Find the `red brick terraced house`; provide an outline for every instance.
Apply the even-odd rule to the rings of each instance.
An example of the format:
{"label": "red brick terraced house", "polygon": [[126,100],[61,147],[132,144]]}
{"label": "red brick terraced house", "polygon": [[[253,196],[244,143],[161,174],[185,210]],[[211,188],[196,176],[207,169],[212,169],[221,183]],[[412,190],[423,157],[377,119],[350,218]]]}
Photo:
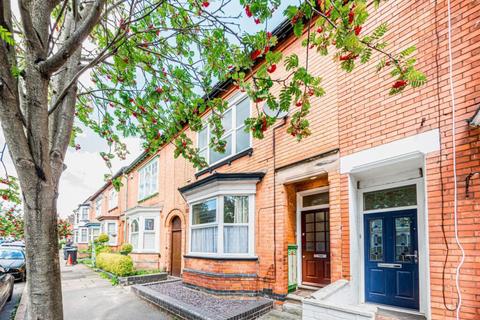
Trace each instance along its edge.
{"label": "red brick terraced house", "polygon": [[[462,301],[458,319],[480,319],[480,180],[480,150],[478,110],[480,103],[480,10],[474,2],[456,0],[451,2],[452,30],[452,70],[449,69],[447,1],[421,1],[385,2],[364,27],[367,32],[384,20],[391,26],[387,36],[389,47],[397,51],[416,44],[418,66],[429,78],[424,87],[392,96],[387,95],[392,81],[386,73],[375,74],[375,63],[363,64],[348,75],[331,62],[332,58],[310,53],[309,70],[323,76],[326,95],[313,100],[309,117],[312,135],[298,143],[286,133],[288,114],[267,131],[264,140],[255,140],[243,130],[244,120],[257,111],[255,104],[228,82],[219,84],[210,95],[225,98],[231,107],[223,114],[227,151],[220,155],[209,148],[209,128],[197,133],[183,129],[194,140],[210,165],[198,172],[183,158],[173,159],[174,146],[167,144],[152,156],[143,155],[121,171],[123,186],[116,196],[107,184],[90,198],[90,205],[105,232],[115,223],[116,245],[129,241],[134,247],[133,258],[138,267],[163,269],[182,278],[185,284],[218,294],[266,295],[281,301],[296,287],[322,288],[329,285],[330,292],[304,302],[304,319],[319,319],[329,310],[343,309],[352,316],[359,307],[380,306],[424,316],[428,319],[454,319],[459,298],[456,285],[457,278]],[[284,23],[273,32],[280,38],[277,47],[286,56],[294,52],[304,62],[306,50],[292,34],[290,24]],[[108,205],[110,197],[116,197],[117,207]],[[456,99],[453,111],[452,93]],[[461,259],[463,264],[456,277]],[[276,72],[286,72],[279,67]]]}

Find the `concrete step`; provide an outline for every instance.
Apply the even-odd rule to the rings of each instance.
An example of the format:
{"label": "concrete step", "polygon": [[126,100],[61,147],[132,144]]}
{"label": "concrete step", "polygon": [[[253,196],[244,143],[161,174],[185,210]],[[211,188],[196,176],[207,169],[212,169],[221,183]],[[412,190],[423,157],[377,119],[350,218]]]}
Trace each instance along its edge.
{"label": "concrete step", "polygon": [[278,310],[273,310],[258,319],[263,320],[301,320],[301,315],[296,315],[286,312]]}
{"label": "concrete step", "polygon": [[302,304],[297,301],[288,301],[288,300],[283,304],[282,309],[283,311],[290,314],[297,316],[301,318],[302,314]]}

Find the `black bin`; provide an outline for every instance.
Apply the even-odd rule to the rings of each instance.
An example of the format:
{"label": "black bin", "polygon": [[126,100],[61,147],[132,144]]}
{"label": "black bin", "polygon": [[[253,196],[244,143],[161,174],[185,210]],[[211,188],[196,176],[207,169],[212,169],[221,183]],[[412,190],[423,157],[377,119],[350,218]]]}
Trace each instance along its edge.
{"label": "black bin", "polygon": [[63,248],[64,260],[67,260],[68,256],[67,250],[71,249],[73,247],[65,245]]}
{"label": "black bin", "polygon": [[72,264],[77,264],[77,248],[73,247],[72,247],[68,249],[67,250],[67,258],[68,260],[68,256],[72,256],[71,257]]}

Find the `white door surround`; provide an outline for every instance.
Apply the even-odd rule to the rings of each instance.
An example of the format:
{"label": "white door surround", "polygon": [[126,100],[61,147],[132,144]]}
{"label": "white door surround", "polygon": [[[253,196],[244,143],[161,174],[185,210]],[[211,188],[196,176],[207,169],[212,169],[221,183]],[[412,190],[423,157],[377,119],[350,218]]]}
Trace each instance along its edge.
{"label": "white door surround", "polygon": [[[358,303],[365,303],[364,272],[364,237],[363,216],[369,212],[363,210],[363,194],[367,192],[415,184],[417,192],[417,206],[384,209],[384,211],[392,211],[417,208],[418,221],[419,282],[420,313],[430,319],[430,285],[428,251],[428,215],[427,196],[425,176],[425,157],[428,152],[439,150],[439,133],[437,129],[428,132],[398,140],[388,144],[369,149],[340,158],[340,172],[349,176],[349,215],[351,283],[357,296]],[[383,210],[375,210],[376,213]]]}

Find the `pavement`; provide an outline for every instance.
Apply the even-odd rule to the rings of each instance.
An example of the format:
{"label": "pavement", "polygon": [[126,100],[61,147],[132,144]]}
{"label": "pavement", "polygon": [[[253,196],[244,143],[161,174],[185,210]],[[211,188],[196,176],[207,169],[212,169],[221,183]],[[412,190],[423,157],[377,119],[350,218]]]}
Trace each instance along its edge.
{"label": "pavement", "polygon": [[61,267],[63,296],[64,314],[64,320],[154,320],[173,319],[173,317],[161,311],[156,307],[133,294],[129,287],[114,286],[107,280],[100,277],[100,275],[81,263],[74,266],[65,266],[62,260]]}
{"label": "pavement", "polygon": [[22,295],[25,286],[25,282],[21,282],[17,281],[14,283],[14,287],[13,294],[11,301],[7,302],[3,308],[0,312],[0,320],[8,320],[13,319],[12,313],[15,311],[18,304]]}

